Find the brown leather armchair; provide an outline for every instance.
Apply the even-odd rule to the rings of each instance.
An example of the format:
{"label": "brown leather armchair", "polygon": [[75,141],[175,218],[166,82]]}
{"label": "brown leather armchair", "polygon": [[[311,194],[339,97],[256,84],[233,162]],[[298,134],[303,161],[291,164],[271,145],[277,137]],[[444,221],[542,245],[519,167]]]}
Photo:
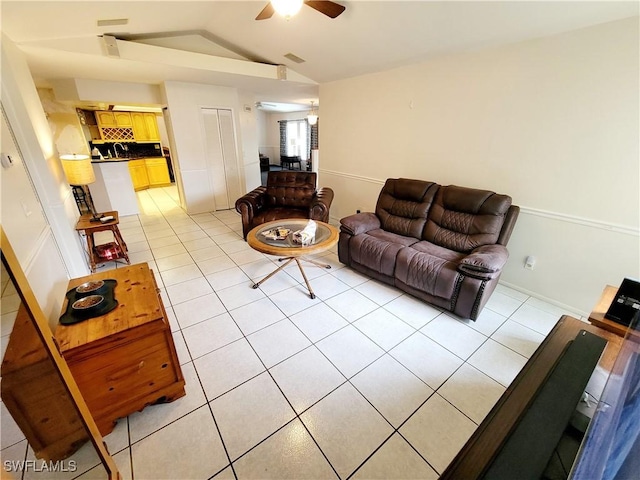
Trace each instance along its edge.
{"label": "brown leather armchair", "polygon": [[242,215],[243,233],[245,241],[249,231],[256,226],[274,220],[296,218],[310,219],[328,222],[330,206],[334,195],[333,190],[327,187],[316,190],[316,173],[301,171],[270,171],[267,175],[267,185],[258,187],[237,200],[235,205],[237,211]]}

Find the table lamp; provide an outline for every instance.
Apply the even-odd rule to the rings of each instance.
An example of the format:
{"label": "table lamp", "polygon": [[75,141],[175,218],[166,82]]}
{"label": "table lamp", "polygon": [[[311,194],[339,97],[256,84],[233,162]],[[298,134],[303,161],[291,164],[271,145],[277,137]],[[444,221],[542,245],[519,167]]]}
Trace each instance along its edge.
{"label": "table lamp", "polygon": [[[95,176],[89,156],[85,155],[70,154],[60,156],[63,169],[68,182],[72,187],[81,189],[85,199],[88,199],[87,205],[92,215],[91,222],[99,222],[103,215],[97,214],[89,191],[87,185],[95,182]],[[79,200],[77,195],[76,200],[79,206]]]}

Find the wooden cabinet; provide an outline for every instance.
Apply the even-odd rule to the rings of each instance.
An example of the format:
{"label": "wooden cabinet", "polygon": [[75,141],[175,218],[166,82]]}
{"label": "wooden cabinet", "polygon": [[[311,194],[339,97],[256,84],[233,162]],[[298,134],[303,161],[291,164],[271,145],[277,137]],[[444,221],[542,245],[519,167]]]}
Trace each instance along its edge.
{"label": "wooden cabinet", "polygon": [[130,160],[128,165],[133,185],[135,191],[143,190],[149,187],[149,179],[145,162],[145,159],[139,159],[135,160]]}
{"label": "wooden cabinet", "polygon": [[149,158],[145,159],[145,164],[148,176],[150,186],[166,186],[171,184],[166,159],[162,157],[160,158]]}
{"label": "wooden cabinet", "polygon": [[99,127],[116,127],[116,121],[113,112],[109,111],[96,111],[95,113],[97,122]]}
{"label": "wooden cabinet", "polygon": [[102,140],[111,142],[134,141],[133,123],[130,112],[96,111],[95,113]]}
{"label": "wooden cabinet", "polygon": [[130,112],[110,111],[95,111],[97,123],[101,127],[122,127],[120,128],[132,127],[132,120]]}
{"label": "wooden cabinet", "polygon": [[132,121],[131,114],[130,112],[123,112],[117,111],[113,113],[115,121],[117,127],[133,127]]}
{"label": "wooden cabinet", "polygon": [[136,191],[142,190],[150,187],[163,186],[167,186],[171,184],[169,173],[165,157],[159,157],[157,158],[150,158],[138,159],[129,161],[129,169],[134,189]]}
{"label": "wooden cabinet", "polygon": [[98,273],[69,281],[68,290],[90,280],[114,279],[117,283],[113,294],[119,305],[107,314],[68,326],[58,325],[55,336],[62,355],[66,361],[101,433],[105,435],[113,430],[116,420],[152,404],[172,401],[184,395],[184,381],[167,318],[152,271],[146,263]]}
{"label": "wooden cabinet", "polygon": [[131,112],[131,117],[135,139],[137,142],[156,141],[160,141],[160,137],[155,113],[147,112]]}
{"label": "wooden cabinet", "polygon": [[20,305],[2,364],[1,373],[2,377],[1,390],[2,399],[7,409],[25,435],[37,458],[49,461],[62,460],[75,452],[89,437],[71,398],[67,393],[66,386],[59,376],[51,359],[48,354],[24,305]]}

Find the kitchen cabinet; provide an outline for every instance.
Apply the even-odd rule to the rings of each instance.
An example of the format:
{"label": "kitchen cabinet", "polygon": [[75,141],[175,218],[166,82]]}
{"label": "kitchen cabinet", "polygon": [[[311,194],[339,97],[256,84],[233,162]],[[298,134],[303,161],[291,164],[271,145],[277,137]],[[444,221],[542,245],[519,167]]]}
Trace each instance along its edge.
{"label": "kitchen cabinet", "polygon": [[133,185],[134,191],[137,191],[145,189],[149,187],[149,179],[145,162],[145,159],[137,159],[135,160],[131,160],[128,162],[129,170],[131,178]]}
{"label": "kitchen cabinet", "polygon": [[119,127],[121,128],[132,127],[132,120],[130,112],[110,111],[96,111],[96,117],[99,127]]}
{"label": "kitchen cabinet", "polygon": [[168,170],[166,159],[163,157],[159,158],[149,158],[145,159],[145,164],[148,177],[149,186],[167,186],[171,183]]}
{"label": "kitchen cabinet", "polygon": [[165,157],[159,157],[157,158],[146,158],[131,160],[128,162],[129,166],[129,170],[134,190],[139,191],[150,187],[167,186],[171,184],[169,173]]}
{"label": "kitchen cabinet", "polygon": [[135,141],[132,120],[130,112],[96,111],[95,113],[102,140],[115,142],[130,141]]}
{"label": "kitchen cabinet", "polygon": [[131,118],[133,127],[134,137],[137,142],[154,141],[159,141],[160,137],[155,113],[146,112],[131,112]]}
{"label": "kitchen cabinet", "polygon": [[113,112],[109,111],[96,111],[95,113],[96,117],[99,127],[117,127]]}

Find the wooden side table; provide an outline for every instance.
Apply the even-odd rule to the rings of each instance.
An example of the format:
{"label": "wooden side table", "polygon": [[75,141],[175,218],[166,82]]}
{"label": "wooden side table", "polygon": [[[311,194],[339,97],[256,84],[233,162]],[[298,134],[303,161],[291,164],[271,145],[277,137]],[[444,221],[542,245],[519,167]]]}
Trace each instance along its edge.
{"label": "wooden side table", "polygon": [[[97,263],[124,258],[129,265],[130,263],[126,244],[123,239],[118,228],[119,218],[117,211],[104,212],[104,216],[114,216],[113,220],[106,222],[92,221],[93,217],[90,213],[82,215],[77,222],[75,229],[79,232],[83,231],[86,238],[91,272],[95,272]],[[96,251],[96,247],[94,238],[94,234],[101,231],[112,231],[115,244],[118,250],[117,254],[112,258],[108,259],[104,259],[99,256]]]}
{"label": "wooden side table", "polygon": [[[106,435],[112,431],[117,419],[141,410],[150,404],[168,402],[185,395],[184,381],[167,318],[152,271],[145,262],[71,280],[68,285],[68,291],[87,281],[113,279],[118,281],[113,293],[119,305],[107,314],[67,326],[58,324],[54,336],[62,355],[67,362],[73,376],[102,435]],[[67,308],[67,300],[63,308],[63,313]]]}

